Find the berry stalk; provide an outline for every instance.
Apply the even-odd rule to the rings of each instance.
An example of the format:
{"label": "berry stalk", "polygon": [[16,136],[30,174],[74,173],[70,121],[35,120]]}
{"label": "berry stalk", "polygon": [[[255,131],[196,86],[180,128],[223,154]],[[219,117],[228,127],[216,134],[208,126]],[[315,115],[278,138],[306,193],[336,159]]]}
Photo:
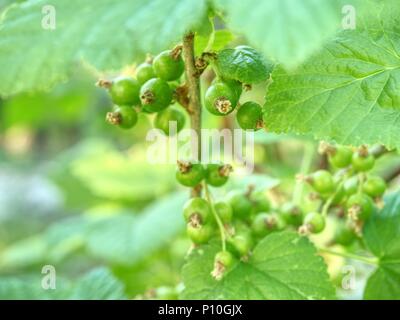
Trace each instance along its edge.
{"label": "berry stalk", "polygon": [[[189,106],[188,105],[189,113],[190,117],[191,127],[195,132],[197,137],[192,140],[192,147],[197,153],[196,157],[199,162],[201,161],[201,107],[200,84],[198,73],[197,69],[195,65],[194,42],[194,34],[191,32],[184,36],[183,43],[183,58],[185,65],[185,70],[186,84],[188,88]],[[197,188],[193,188],[191,192],[192,197],[200,196],[201,191]]]}

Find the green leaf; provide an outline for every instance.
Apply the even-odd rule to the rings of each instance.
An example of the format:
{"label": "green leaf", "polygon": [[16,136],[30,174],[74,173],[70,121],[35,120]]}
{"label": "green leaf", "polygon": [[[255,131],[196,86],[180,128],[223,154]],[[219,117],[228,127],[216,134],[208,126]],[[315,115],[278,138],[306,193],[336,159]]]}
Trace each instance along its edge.
{"label": "green leaf", "polygon": [[[354,31],[344,31],[328,44],[316,55],[294,72],[287,72],[281,67],[275,69],[272,76],[273,82],[268,90],[264,118],[270,130],[277,132],[312,133],[318,139],[332,139],[339,143],[355,145],[380,143],[390,148],[400,147],[400,36],[398,30],[400,11],[397,4],[388,1],[381,10],[374,10],[379,18],[361,20],[358,29]],[[382,22],[378,27],[376,19]]]}
{"label": "green leaf", "polygon": [[245,35],[251,44],[262,51],[265,55],[289,67],[293,67],[303,60],[311,53],[320,47],[324,40],[335,32],[339,25],[341,17],[341,10],[340,1],[332,0],[327,1],[311,0],[299,0],[295,1],[285,0],[270,0],[266,1],[252,0],[218,0],[217,7],[225,13],[227,23],[234,31]]}
{"label": "green leaf", "polygon": [[385,205],[382,211],[372,217],[365,226],[364,233],[364,239],[366,244],[373,254],[379,258],[379,265],[376,271],[372,274],[367,283],[364,294],[364,299],[400,299],[400,193],[394,193],[385,198]]}
{"label": "green leaf", "polygon": [[[8,10],[1,22],[0,38],[0,95],[10,95],[18,92],[37,89],[46,89],[58,82],[66,80],[71,74],[73,66],[82,59],[102,70],[116,69],[140,60],[147,52],[155,53],[172,46],[179,41],[183,34],[199,22],[206,12],[206,1],[190,0],[137,0],[133,1],[123,0],[117,2],[110,0],[34,0],[22,3]],[[41,12],[45,5],[54,5],[56,16],[56,29],[42,28],[42,18],[46,22],[46,14]]]}
{"label": "green leaf", "polygon": [[[230,31],[226,29],[221,29],[223,30],[216,30],[213,35],[204,36],[202,35],[196,35],[195,42],[195,51],[196,55],[200,55],[206,48],[210,40],[212,43],[212,44],[209,50],[212,51],[218,51],[222,49],[227,45],[234,40],[234,36],[231,31]],[[213,39],[209,40],[211,36]]]}
{"label": "green leaf", "polygon": [[270,300],[281,299],[331,299],[335,297],[334,289],[329,280],[326,266],[321,257],[317,256],[315,247],[304,237],[300,237],[291,231],[281,233],[273,233],[262,240],[256,247],[248,263],[239,262],[233,268],[221,281],[214,280],[210,274],[213,267],[213,261],[215,253],[220,250],[217,245],[201,247],[193,252],[183,270],[183,280],[186,288],[181,296],[185,299],[264,299]]}
{"label": "green leaf", "polygon": [[226,49],[219,52],[216,62],[216,66],[220,75],[224,78],[234,79],[247,84],[259,83],[268,79],[273,69],[273,64],[265,59],[262,55],[252,48],[247,46],[239,46],[234,49]]}
{"label": "green leaf", "polygon": [[90,225],[86,234],[87,242],[87,247],[90,254],[115,264],[126,265],[131,265],[148,256],[156,250],[165,245],[184,228],[181,210],[187,196],[182,194],[174,194],[154,203],[144,210],[139,216],[135,216],[124,214],[104,218]]}

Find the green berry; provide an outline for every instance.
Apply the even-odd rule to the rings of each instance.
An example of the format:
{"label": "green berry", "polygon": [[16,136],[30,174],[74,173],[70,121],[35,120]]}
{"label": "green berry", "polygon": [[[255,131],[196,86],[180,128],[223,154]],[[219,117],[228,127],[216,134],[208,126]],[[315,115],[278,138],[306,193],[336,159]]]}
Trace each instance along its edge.
{"label": "green berry", "polygon": [[114,125],[116,125],[124,129],[129,129],[133,127],[137,122],[138,118],[136,111],[130,106],[117,106],[114,110],[114,111],[107,113],[106,118],[106,120],[110,123]]}
{"label": "green berry", "polygon": [[387,187],[385,180],[378,176],[372,176],[367,179],[367,180],[363,185],[363,191],[368,195],[374,198],[382,196],[385,191]]}
{"label": "green berry", "polygon": [[183,210],[183,212],[186,222],[194,222],[195,219],[198,224],[206,224],[210,219],[212,215],[211,213],[211,209],[209,203],[204,199],[199,197],[195,197],[188,200],[185,204]]}
{"label": "green berry", "polygon": [[180,54],[177,55],[173,50],[168,50],[162,52],[154,58],[153,64],[154,70],[158,77],[164,80],[169,81],[175,80],[179,79],[182,74],[184,70],[184,63]]}
{"label": "green berry", "polygon": [[373,213],[374,207],[374,203],[373,201],[368,195],[364,194],[354,194],[347,200],[347,204],[348,212],[350,216],[353,220],[357,220],[360,219],[364,221],[368,219],[371,215]]}
{"label": "green berry", "polygon": [[178,169],[176,173],[176,178],[178,182],[187,187],[194,187],[198,185],[203,179],[205,176],[205,171],[202,165],[200,164],[194,163],[186,163],[180,162],[178,166]]}
{"label": "green berry", "polygon": [[191,223],[187,224],[187,234],[193,243],[198,244],[204,244],[208,242],[212,236],[214,230],[213,230],[212,226],[208,224],[202,225],[193,225]]}
{"label": "green berry", "polygon": [[217,164],[208,164],[206,168],[206,183],[212,186],[217,187],[223,186],[228,180],[231,170],[231,166],[227,165]]}
{"label": "green berry", "polygon": [[205,105],[208,111],[213,114],[221,116],[226,115],[232,112],[236,107],[238,101],[237,94],[229,85],[224,82],[219,81],[209,87],[206,92],[205,97]]}
{"label": "green berry", "polygon": [[343,185],[344,191],[347,196],[350,196],[354,194],[358,191],[359,181],[358,177],[356,176],[346,179]]}
{"label": "green berry", "polygon": [[344,246],[348,246],[352,244],[357,238],[357,236],[352,228],[348,225],[344,223],[340,223],[336,228],[333,240],[334,243],[337,244]]}
{"label": "green berry", "polygon": [[250,200],[252,203],[253,209],[252,207],[252,212],[256,214],[262,212],[267,212],[270,210],[271,206],[270,202],[267,197],[264,191],[255,191],[250,194]]}
{"label": "green berry", "polygon": [[325,227],[325,219],[323,215],[319,213],[315,212],[310,212],[305,216],[303,225],[304,224],[306,226],[311,233],[319,233],[323,231]]}
{"label": "green berry", "polygon": [[249,101],[243,104],[239,109],[236,115],[236,118],[239,125],[243,130],[257,130],[261,128],[263,123],[262,118],[263,115],[261,106],[254,102]]}
{"label": "green berry", "polygon": [[158,78],[154,78],[149,80],[144,84],[142,86],[140,90],[140,98],[144,108],[148,112],[158,112],[168,107],[172,100],[172,92],[170,87],[167,82]]}
{"label": "green berry", "polygon": [[248,233],[237,233],[237,234],[230,239],[229,238],[229,243],[230,243],[234,250],[239,256],[243,256],[247,255],[254,245],[253,240],[250,234]]}
{"label": "green berry", "polygon": [[224,268],[228,268],[232,266],[235,260],[234,256],[228,251],[221,251],[217,253],[214,259],[214,263],[222,265]]}
{"label": "green berry", "polygon": [[144,62],[137,67],[136,72],[136,77],[140,85],[142,85],[149,80],[156,77],[152,64],[145,62]]}
{"label": "green berry", "polygon": [[375,163],[375,159],[374,156],[368,153],[366,155],[359,152],[355,152],[352,157],[352,164],[353,168],[357,171],[362,172],[368,171],[372,169]]}
{"label": "green berry", "polygon": [[344,168],[350,165],[351,163],[353,153],[351,149],[347,147],[341,146],[340,146],[336,148],[335,149],[332,154],[329,155],[329,160],[334,167],[339,168]]}
{"label": "green berry", "polygon": [[325,194],[333,192],[335,188],[335,184],[332,176],[331,173],[325,170],[318,170],[311,175],[309,180],[311,185],[314,189],[316,191],[321,194]]}
{"label": "green berry", "polygon": [[230,192],[229,192],[227,196],[227,202],[231,205],[233,212],[234,217],[236,217],[240,219],[245,219],[250,217],[252,210],[252,203],[248,197],[241,191],[235,190]]}
{"label": "green berry", "polygon": [[154,126],[162,131],[166,135],[174,135],[182,130],[185,124],[185,118],[184,114],[180,111],[176,109],[172,108],[168,108],[159,112],[156,117],[154,121]]}
{"label": "green berry", "polygon": [[271,232],[281,230],[283,229],[285,224],[281,216],[277,214],[273,213],[259,213],[254,219],[252,225],[252,230],[255,235],[259,237],[263,237],[270,233]]}
{"label": "green berry", "polygon": [[222,79],[217,77],[213,80],[212,85],[213,85],[216,83],[221,82],[221,81],[228,85],[235,93],[236,95],[237,101],[239,101],[241,95],[243,90],[242,85],[242,83],[236,80],[232,79]]}
{"label": "green berry", "polygon": [[282,217],[287,224],[295,226],[299,226],[302,224],[303,220],[303,215],[301,209],[297,206],[291,202],[287,202],[281,206],[280,210]]}
{"label": "green berry", "polygon": [[137,80],[131,77],[118,77],[112,81],[109,91],[112,99],[115,104],[120,105],[124,105],[131,106],[140,104],[139,93],[140,89],[140,85]]}
{"label": "green berry", "polygon": [[227,223],[231,221],[232,220],[233,212],[232,208],[228,203],[220,201],[221,202],[216,202],[214,205],[214,207],[218,215],[222,221],[223,223]]}

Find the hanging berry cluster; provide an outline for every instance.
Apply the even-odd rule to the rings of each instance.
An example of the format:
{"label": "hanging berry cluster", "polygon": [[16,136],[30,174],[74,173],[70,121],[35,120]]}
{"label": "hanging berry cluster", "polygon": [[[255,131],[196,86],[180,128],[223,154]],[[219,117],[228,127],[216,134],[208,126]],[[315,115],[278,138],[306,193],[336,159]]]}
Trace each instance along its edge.
{"label": "hanging berry cluster", "polygon": [[118,126],[124,129],[130,129],[136,125],[138,118],[137,112],[142,112],[147,114],[158,113],[154,119],[154,126],[162,131],[165,135],[171,135],[169,123],[173,121],[176,125],[176,133],[180,131],[185,125],[185,114],[180,110],[171,106],[176,101],[176,90],[180,84],[180,79],[184,71],[184,63],[182,59],[182,47],[178,46],[171,50],[167,50],[162,52],[153,59],[149,58],[143,63],[136,68],[135,77],[127,76],[118,77],[110,81],[104,80],[99,80],[98,85],[107,89],[114,104],[113,110],[106,115],[106,120],[110,123]]}
{"label": "hanging berry cluster", "polygon": [[[209,242],[216,237],[220,237],[222,241],[221,251],[216,254],[212,274],[217,280],[221,279],[236,260],[247,261],[255,245],[268,234],[285,229],[295,230],[301,235],[319,234],[326,228],[328,214],[335,220],[335,233],[328,245],[336,245],[349,246],[360,239],[363,225],[371,216],[379,204],[386,189],[386,181],[380,177],[369,173],[375,162],[375,155],[365,147],[354,150],[345,146],[333,146],[323,143],[320,151],[327,156],[331,165],[331,170],[319,170],[307,175],[299,177],[299,183],[305,183],[310,185],[314,192],[309,196],[315,203],[315,210],[305,210],[303,205],[291,201],[281,202],[271,201],[269,194],[263,191],[255,190],[251,187],[246,190],[232,190],[222,199],[214,201],[209,193],[207,185],[222,187],[228,179],[223,165],[202,166],[197,165],[186,174],[178,170],[177,177],[179,182],[186,186],[193,186],[204,181],[205,199],[198,197],[190,199],[184,207],[184,217],[187,224],[187,234],[195,245],[201,245]],[[197,177],[188,179],[194,183],[189,185],[182,177],[187,174]],[[209,177],[218,177],[215,181]]]}

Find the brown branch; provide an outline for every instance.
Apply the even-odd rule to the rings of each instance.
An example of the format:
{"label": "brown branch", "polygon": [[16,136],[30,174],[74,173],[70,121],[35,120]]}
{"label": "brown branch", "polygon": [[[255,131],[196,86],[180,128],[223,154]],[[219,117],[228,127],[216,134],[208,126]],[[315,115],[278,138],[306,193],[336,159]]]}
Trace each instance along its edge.
{"label": "brown branch", "polygon": [[[192,141],[192,148],[196,148],[197,152],[197,159],[200,163],[201,157],[201,107],[200,84],[198,71],[195,64],[194,45],[194,33],[189,33],[184,36],[183,43],[183,58],[185,63],[185,67],[186,85],[188,89],[189,104],[188,108],[190,116],[191,127],[195,132],[197,136],[197,141]],[[194,197],[200,195],[201,191],[199,188],[193,188],[191,194]]]}

